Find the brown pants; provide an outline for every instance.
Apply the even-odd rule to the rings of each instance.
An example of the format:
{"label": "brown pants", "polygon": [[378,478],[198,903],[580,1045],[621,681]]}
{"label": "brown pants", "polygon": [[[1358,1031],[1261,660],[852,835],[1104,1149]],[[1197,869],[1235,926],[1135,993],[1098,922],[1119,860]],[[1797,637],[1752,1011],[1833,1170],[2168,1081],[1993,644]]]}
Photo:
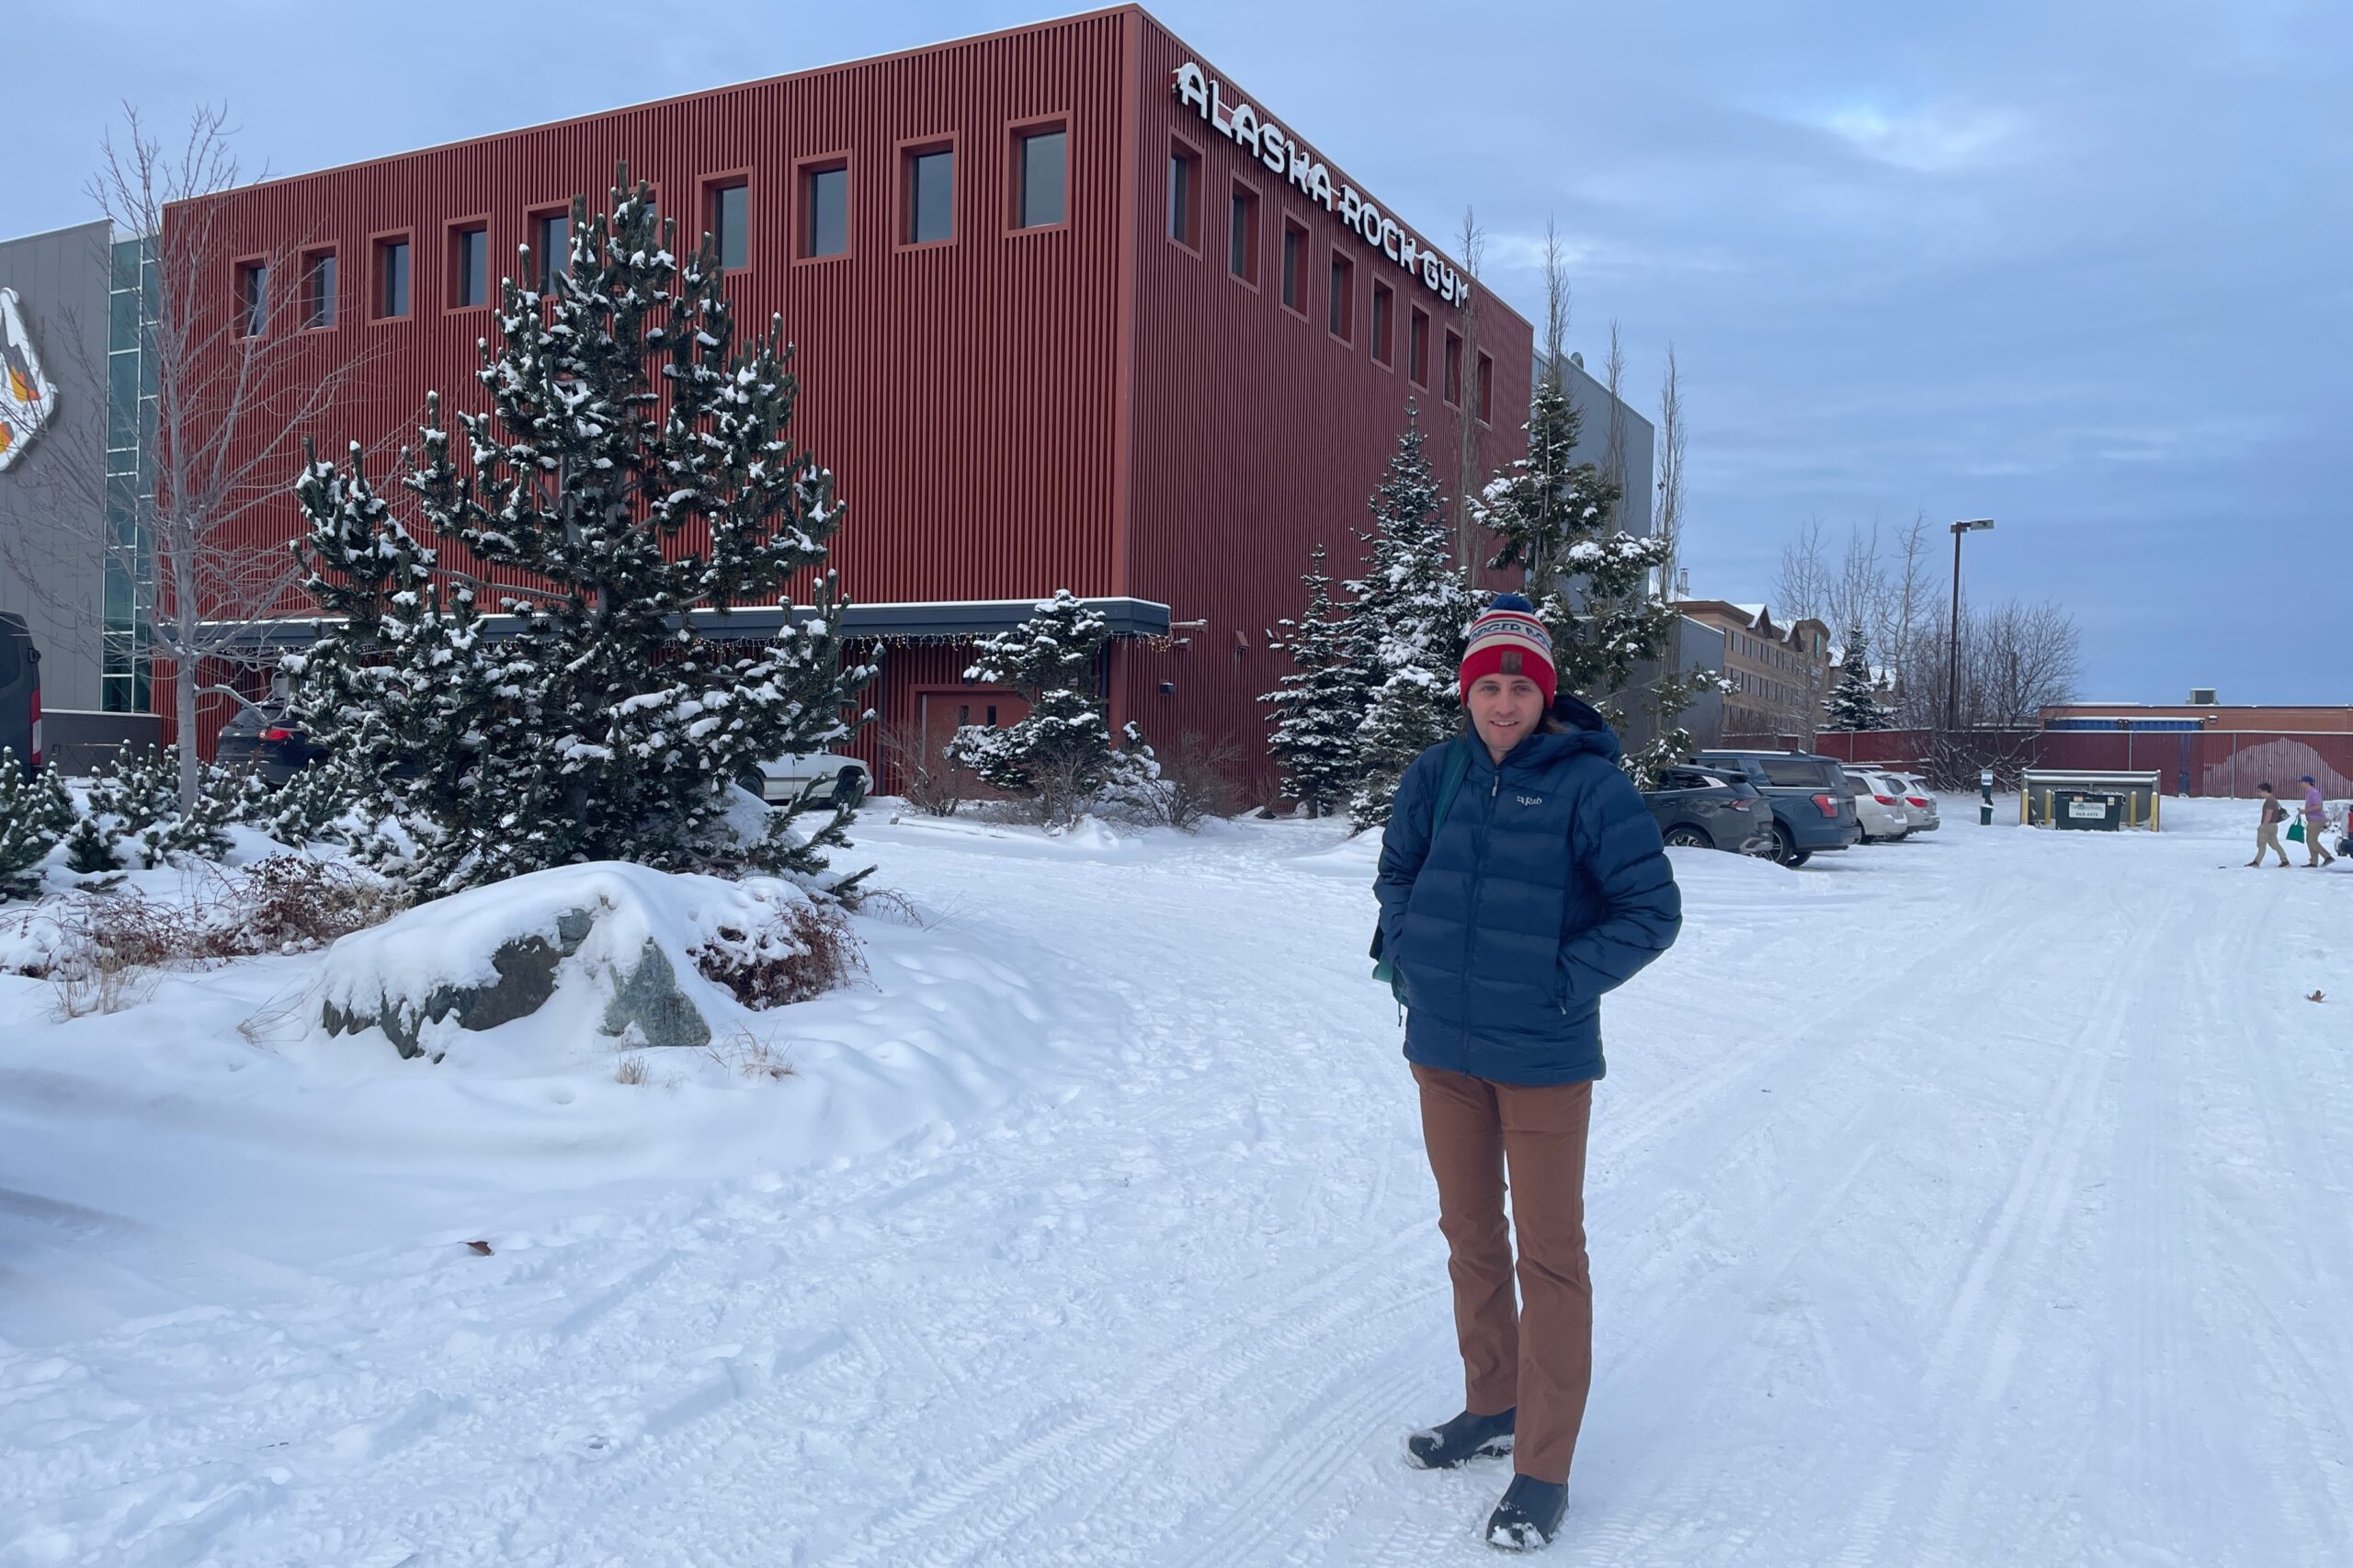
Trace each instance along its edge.
{"label": "brown pants", "polygon": [[2260,863],[2268,853],[2278,853],[2279,865],[2288,865],[2289,860],[2279,837],[2280,828],[2279,824],[2264,823],[2259,824],[2255,863]]}
{"label": "brown pants", "polygon": [[[1441,1230],[1448,1243],[1458,1336],[1466,1375],[1466,1408],[1492,1415],[1517,1406],[1515,1464],[1518,1472],[1555,1484],[1566,1482],[1589,1392],[1592,1358],[1592,1294],[1583,1217],[1583,1187],[1593,1086],[1590,1083],[1522,1087],[1414,1065],[1421,1100],[1426,1146],[1438,1189]],[[1515,1305],[1513,1233],[1506,1228],[1506,1165],[1512,1185],[1519,1304]]]}

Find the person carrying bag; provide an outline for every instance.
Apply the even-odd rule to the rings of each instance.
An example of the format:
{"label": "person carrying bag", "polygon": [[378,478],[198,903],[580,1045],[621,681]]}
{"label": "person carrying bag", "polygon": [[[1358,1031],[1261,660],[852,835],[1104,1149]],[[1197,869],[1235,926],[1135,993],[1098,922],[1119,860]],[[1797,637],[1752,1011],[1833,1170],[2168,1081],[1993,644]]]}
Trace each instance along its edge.
{"label": "person carrying bag", "polygon": [[1681,926],[1680,896],[1654,821],[1620,765],[1620,743],[1595,710],[1571,698],[1558,701],[1549,635],[1525,598],[1506,594],[1473,623],[1458,677],[1467,732],[1425,752],[1404,771],[1381,842],[1377,950],[1405,1011],[1404,1052],[1418,1087],[1426,1147],[1436,1181],[1466,1387],[1466,1408],[1445,1424],[1409,1435],[1406,1457],[1416,1468],[1450,1469],[1482,1456],[1512,1455],[1516,1473],[1484,1528],[1489,1545],[1518,1551],[1546,1546],[1558,1535],[1592,1372],[1592,1291],[1584,1226],[1583,1182],[1594,1085],[1604,1074],[1598,1001],[1673,945]]}

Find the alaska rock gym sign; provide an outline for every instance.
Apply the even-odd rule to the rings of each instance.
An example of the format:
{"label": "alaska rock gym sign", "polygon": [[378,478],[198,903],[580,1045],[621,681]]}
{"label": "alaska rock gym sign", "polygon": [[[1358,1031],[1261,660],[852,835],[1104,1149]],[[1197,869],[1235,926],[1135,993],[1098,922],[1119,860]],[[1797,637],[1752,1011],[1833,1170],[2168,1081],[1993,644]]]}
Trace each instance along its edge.
{"label": "alaska rock gym sign", "polygon": [[1469,300],[1472,285],[1438,252],[1426,245],[1343,180],[1336,187],[1328,168],[1301,140],[1244,101],[1226,99],[1222,83],[1208,76],[1198,63],[1190,61],[1172,72],[1171,91],[1180,103],[1193,108],[1204,121],[1333,215],[1368,244],[1421,281],[1445,302],[1460,307]]}

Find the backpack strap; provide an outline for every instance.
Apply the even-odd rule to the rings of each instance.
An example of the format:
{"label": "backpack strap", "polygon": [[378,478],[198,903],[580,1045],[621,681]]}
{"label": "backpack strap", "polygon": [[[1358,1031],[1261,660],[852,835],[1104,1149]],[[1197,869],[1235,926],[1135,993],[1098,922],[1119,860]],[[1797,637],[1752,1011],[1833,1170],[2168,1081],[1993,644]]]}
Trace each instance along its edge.
{"label": "backpack strap", "polygon": [[1430,826],[1430,837],[1434,841],[1436,833],[1446,818],[1454,799],[1466,777],[1471,757],[1467,744],[1459,739],[1450,745],[1443,768],[1439,790]]}

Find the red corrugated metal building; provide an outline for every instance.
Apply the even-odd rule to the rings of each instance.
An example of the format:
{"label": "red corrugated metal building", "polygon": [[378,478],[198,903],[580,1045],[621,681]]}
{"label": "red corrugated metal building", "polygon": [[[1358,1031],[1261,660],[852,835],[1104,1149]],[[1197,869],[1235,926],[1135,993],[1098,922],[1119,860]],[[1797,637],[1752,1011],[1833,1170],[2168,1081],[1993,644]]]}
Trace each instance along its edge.
{"label": "red corrugated metal building", "polygon": [[[978,699],[1009,722],[1018,707],[963,687],[964,637],[1013,620],[1057,587],[1102,602],[1121,632],[1106,663],[1111,719],[1169,738],[1189,730],[1240,738],[1264,782],[1262,694],[1287,667],[1264,632],[1299,605],[1298,574],[1319,542],[1347,574],[1366,506],[1415,399],[1440,472],[1451,474],[1466,419],[1483,478],[1518,453],[1532,347],[1529,324],[1495,298],[1474,291],[1428,237],[1377,206],[1366,184],[1132,6],[273,181],[213,198],[207,218],[236,236],[228,252],[335,256],[334,324],[318,329],[313,363],[369,353],[365,383],[315,431],[323,453],[408,438],[429,390],[456,408],[481,406],[476,339],[492,334],[497,279],[581,194],[598,210],[622,161],[689,234],[715,225],[742,236],[729,292],[745,324],[782,315],[801,384],[791,436],[834,471],[847,513],[833,558],[854,605],[850,630],[882,643],[881,716],[940,733]],[[255,524],[254,548],[276,548],[300,528],[290,499]],[[216,297],[232,309],[238,283],[224,276]]]}

